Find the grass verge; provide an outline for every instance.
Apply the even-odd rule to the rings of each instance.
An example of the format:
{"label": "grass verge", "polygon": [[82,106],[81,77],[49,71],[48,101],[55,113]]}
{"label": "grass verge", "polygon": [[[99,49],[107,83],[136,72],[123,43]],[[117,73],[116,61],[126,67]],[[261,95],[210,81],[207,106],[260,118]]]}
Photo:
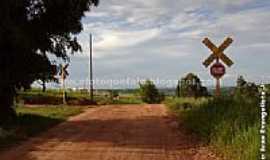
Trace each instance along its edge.
{"label": "grass verge", "polygon": [[[260,138],[259,132],[260,120],[260,112],[259,103],[257,100],[247,99],[236,99],[225,97],[218,99],[210,99],[206,100],[198,99],[175,99],[170,101],[166,103],[170,110],[180,117],[183,125],[204,140],[206,144],[214,147],[217,152],[223,155],[225,159],[232,160],[253,160],[259,158]],[[184,109],[180,106],[186,103],[190,106],[188,109]],[[268,136],[268,149],[270,149],[270,139]],[[270,131],[270,125],[268,125],[268,132]],[[268,124],[270,124],[270,122],[268,119]],[[268,156],[269,158],[269,151]]]}
{"label": "grass verge", "polygon": [[16,111],[18,115],[16,121],[10,123],[5,125],[0,128],[0,150],[6,149],[10,146],[20,142],[23,140],[25,140],[30,137],[35,136],[64,121],[69,117],[80,113],[84,110],[80,107],[71,107],[63,106],[59,107],[51,106],[45,106],[43,107],[36,107],[32,108],[24,107],[20,107],[16,108]]}
{"label": "grass verge", "polygon": [[[99,104],[103,105],[110,104],[141,104],[143,103],[140,97],[135,95],[135,93],[120,93],[118,97],[112,98],[109,93],[111,93],[109,90],[104,92],[103,94],[96,94],[94,97],[94,102],[90,101],[89,93],[80,91],[72,91],[68,90],[67,93],[67,104],[70,105],[92,105]],[[63,104],[63,101],[62,94],[61,90],[56,90],[50,89],[45,92],[41,92],[41,91],[37,89],[33,89],[25,92],[19,92],[19,94],[17,98],[18,103],[21,103],[33,105],[59,105]],[[121,91],[124,92],[125,90]]]}

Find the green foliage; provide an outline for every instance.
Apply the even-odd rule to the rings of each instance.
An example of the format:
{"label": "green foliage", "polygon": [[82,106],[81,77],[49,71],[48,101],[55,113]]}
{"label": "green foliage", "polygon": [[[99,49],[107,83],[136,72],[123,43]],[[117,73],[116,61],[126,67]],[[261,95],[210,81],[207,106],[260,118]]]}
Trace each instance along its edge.
{"label": "green foliage", "polygon": [[[252,160],[258,158],[259,151],[260,137],[259,133],[260,119],[260,114],[259,101],[255,99],[249,101],[242,99],[237,100],[237,99],[227,97],[223,97],[218,99],[210,99],[199,104],[194,102],[196,107],[188,110],[181,110],[181,108],[173,107],[168,107],[173,109],[171,110],[177,113],[185,126],[186,127],[199,136],[207,143],[208,143],[216,148],[218,152],[223,154],[227,159],[242,160]],[[268,140],[268,148],[270,145],[270,140]],[[270,130],[270,126],[268,124],[268,131]]]}
{"label": "green foliage", "polygon": [[0,52],[0,97],[1,101],[0,106],[0,123],[3,122],[16,112],[10,107],[13,105],[13,99],[16,94],[15,88],[28,88],[33,81],[44,78],[44,74],[46,75],[52,66],[47,54],[52,54],[59,58],[61,58],[65,61],[69,61],[68,53],[73,53],[81,50],[81,47],[74,36],[82,31],[81,19],[86,11],[89,11],[91,5],[98,5],[98,0],[0,0]]}
{"label": "green foliage", "polygon": [[158,90],[152,81],[148,80],[146,80],[145,83],[141,84],[141,83],[139,84],[140,86],[139,92],[143,102],[151,104],[158,103],[159,103],[164,100],[164,95],[160,94]]}
{"label": "green foliage", "polygon": [[[46,90],[46,83],[52,82],[59,83],[59,79],[55,77],[59,74],[58,73],[57,65],[51,65],[49,68],[45,69],[44,70],[44,71],[39,74],[39,78],[36,78],[40,80],[38,81],[37,81],[42,87],[42,91],[45,92]],[[31,87],[29,86],[28,88],[22,87],[25,89],[30,89]]]}
{"label": "green foliage", "polygon": [[237,80],[237,85],[234,91],[234,97],[237,99],[245,99],[247,100],[259,98],[259,90],[255,83],[248,82],[242,77],[244,76],[240,76]]}
{"label": "green foliage", "polygon": [[207,88],[202,86],[200,79],[195,74],[191,73],[190,73],[185,76],[187,77],[182,78],[179,84],[179,81],[178,83],[176,93],[177,96],[180,97],[199,97],[208,96]]}

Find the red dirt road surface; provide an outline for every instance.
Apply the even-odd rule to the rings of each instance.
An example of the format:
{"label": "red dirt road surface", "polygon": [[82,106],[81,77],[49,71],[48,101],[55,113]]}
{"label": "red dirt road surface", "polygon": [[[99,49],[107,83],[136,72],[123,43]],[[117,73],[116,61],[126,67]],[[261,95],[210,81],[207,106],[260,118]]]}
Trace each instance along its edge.
{"label": "red dirt road surface", "polygon": [[71,118],[66,122],[59,125],[51,129],[38,137],[33,138],[19,146],[0,154],[0,160],[217,160],[213,154],[199,144],[192,136],[185,134],[183,130],[179,129],[176,122],[168,114],[164,105],[113,105],[111,106],[105,106],[87,109],[86,112]]}

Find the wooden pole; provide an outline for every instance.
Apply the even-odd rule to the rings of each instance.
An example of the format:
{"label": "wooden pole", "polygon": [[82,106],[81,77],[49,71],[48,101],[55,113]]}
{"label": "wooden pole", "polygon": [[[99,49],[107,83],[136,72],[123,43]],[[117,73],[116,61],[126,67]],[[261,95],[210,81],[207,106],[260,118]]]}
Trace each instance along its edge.
{"label": "wooden pole", "polygon": [[64,105],[67,104],[66,99],[65,84],[65,77],[64,68],[62,65],[62,75],[61,73],[62,82],[63,96],[63,103]]}
{"label": "wooden pole", "polygon": [[220,97],[221,93],[220,82],[220,78],[216,78],[216,97]]}
{"label": "wooden pole", "polygon": [[[220,97],[221,93],[220,82],[220,78],[216,78],[216,97]],[[219,63],[219,58],[216,58],[216,63]]]}
{"label": "wooden pole", "polygon": [[90,88],[90,97],[91,101],[94,101],[93,86],[93,54],[92,56],[93,52],[93,47],[92,34],[90,34],[90,50],[89,63],[90,71],[89,69],[90,73],[90,84],[89,82]]}

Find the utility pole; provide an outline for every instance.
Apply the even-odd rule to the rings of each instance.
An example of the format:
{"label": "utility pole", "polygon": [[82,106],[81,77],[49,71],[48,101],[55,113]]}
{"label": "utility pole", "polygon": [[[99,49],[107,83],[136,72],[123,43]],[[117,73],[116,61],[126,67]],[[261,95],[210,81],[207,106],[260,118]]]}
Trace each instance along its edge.
{"label": "utility pole", "polygon": [[89,70],[90,74],[89,72],[90,80],[89,86],[90,92],[90,98],[92,102],[94,101],[93,86],[93,41],[92,34],[90,34],[90,49],[89,64],[90,65],[89,68],[90,66]]}

